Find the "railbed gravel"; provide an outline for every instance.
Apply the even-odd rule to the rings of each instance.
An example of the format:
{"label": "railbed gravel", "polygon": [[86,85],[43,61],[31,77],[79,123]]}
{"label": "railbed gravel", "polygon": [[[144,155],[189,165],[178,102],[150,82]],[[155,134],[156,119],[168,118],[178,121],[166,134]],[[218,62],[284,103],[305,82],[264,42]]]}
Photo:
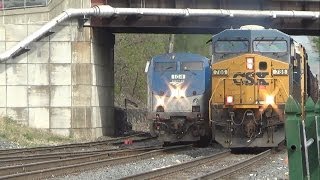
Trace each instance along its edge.
{"label": "railbed gravel", "polygon": [[289,173],[288,162],[287,153],[286,149],[280,150],[282,151],[272,153],[272,155],[247,168],[239,172],[235,173],[230,176],[226,177],[226,179],[234,179],[253,180],[260,179],[264,180],[268,180],[289,179]]}
{"label": "railbed gravel", "polygon": [[209,147],[207,148],[193,148],[190,150],[186,150],[175,153],[170,153],[156,157],[150,158],[151,159],[146,159],[131,163],[109,167],[99,168],[101,169],[94,170],[87,172],[83,172],[78,174],[68,175],[60,179],[69,179],[73,180],[84,179],[117,179],[128,176],[148,171],[173,165],[178,164],[198,158],[204,156],[217,153],[223,151],[223,149],[217,149]]}
{"label": "railbed gravel", "polygon": [[[131,175],[140,173],[181,163],[212,154],[224,151],[225,149],[209,147],[207,148],[199,148],[173,154],[169,154],[161,156],[139,161],[132,163],[102,168],[86,172],[75,174],[71,174],[57,179],[70,179],[74,180],[79,179],[117,179]],[[223,178],[224,179],[258,179],[267,180],[288,179],[288,167],[286,157],[288,156],[285,149],[271,155],[271,156],[246,169]],[[180,175],[170,175],[161,179],[190,179],[190,177],[196,177],[212,170],[216,170],[228,165],[230,165],[253,156],[251,154],[246,154],[242,155],[233,155],[215,164],[211,164],[200,166],[191,170],[185,176],[185,172]],[[199,168],[203,168],[200,172]]]}
{"label": "railbed gravel", "polygon": [[[143,160],[132,163],[126,164],[110,167],[106,167],[85,172],[72,174],[62,177],[56,177],[52,179],[62,179],[60,180],[69,179],[94,179],[98,180],[103,179],[119,179],[119,178],[147,171],[154,169],[168,166],[173,165],[192,160],[199,157],[209,155],[223,151],[225,150],[216,145],[214,147],[202,148],[196,148],[174,154],[170,154],[164,155],[158,157],[154,157],[150,159]],[[287,153],[285,148],[280,151],[273,154],[269,157],[261,161],[253,166],[224,178],[222,179],[233,179],[268,180],[287,179],[289,178],[288,173],[289,171],[288,166]],[[5,149],[24,148],[18,144],[0,138],[0,150]],[[202,166],[204,170],[207,169],[211,169],[207,164],[206,166]],[[134,143],[134,146],[147,145],[143,143],[137,144]],[[181,178],[175,176],[174,179],[186,179],[181,176]],[[157,141],[151,141],[153,145],[157,145]],[[191,171],[199,171],[195,169]],[[245,154],[242,158],[247,156]],[[202,174],[203,172],[199,172]]]}
{"label": "railbed gravel", "polygon": [[0,150],[9,149],[13,149],[22,148],[24,147],[16,143],[8,141],[2,138],[0,138]]}
{"label": "railbed gravel", "polygon": [[160,178],[157,178],[158,180],[163,179],[190,179],[192,178],[201,176],[218,169],[224,168],[228,166],[230,166],[236,163],[247,159],[253,156],[254,155],[242,155],[236,154],[238,155],[232,154],[224,158],[221,158],[211,163],[208,163],[200,165],[191,169],[186,169],[180,172],[174,173],[175,174],[170,174]]}

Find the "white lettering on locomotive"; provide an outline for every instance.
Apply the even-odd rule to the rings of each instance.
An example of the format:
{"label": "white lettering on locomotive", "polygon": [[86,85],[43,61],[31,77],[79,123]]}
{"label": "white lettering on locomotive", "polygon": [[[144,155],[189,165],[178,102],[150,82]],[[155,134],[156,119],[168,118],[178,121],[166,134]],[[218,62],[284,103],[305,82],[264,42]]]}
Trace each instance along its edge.
{"label": "white lettering on locomotive", "polygon": [[172,74],[171,76],[171,80],[184,80],[185,78],[185,74]]}

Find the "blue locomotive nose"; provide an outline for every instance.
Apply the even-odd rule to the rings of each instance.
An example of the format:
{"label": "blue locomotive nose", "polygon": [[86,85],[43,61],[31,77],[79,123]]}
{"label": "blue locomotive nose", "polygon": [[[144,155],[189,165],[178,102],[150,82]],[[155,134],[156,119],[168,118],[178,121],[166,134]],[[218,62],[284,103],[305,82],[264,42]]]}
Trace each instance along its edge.
{"label": "blue locomotive nose", "polygon": [[200,55],[188,53],[175,53],[171,54],[166,54],[157,56],[152,59],[148,72],[148,119],[151,123],[150,130],[151,134],[157,134],[160,140],[171,142],[184,141],[198,141],[202,135],[208,134],[207,129],[209,124],[206,112],[208,112],[208,101],[210,90],[210,85],[211,71],[208,59]]}

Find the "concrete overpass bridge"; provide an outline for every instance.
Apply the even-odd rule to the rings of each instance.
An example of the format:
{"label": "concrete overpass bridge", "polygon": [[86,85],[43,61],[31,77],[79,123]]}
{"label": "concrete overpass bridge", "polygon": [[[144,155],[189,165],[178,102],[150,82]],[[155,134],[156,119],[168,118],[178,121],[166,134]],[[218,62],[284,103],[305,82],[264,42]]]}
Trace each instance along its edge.
{"label": "concrete overpass bridge", "polygon": [[[94,18],[91,22],[91,26],[105,27],[112,32],[123,32],[162,33],[188,33],[192,34],[207,33],[213,34],[230,27],[237,28],[243,25],[252,24],[261,25],[267,28],[272,28],[277,29],[291,35],[320,35],[319,18],[314,18],[294,17],[295,11],[311,11],[320,12],[320,0],[290,0],[286,1],[280,0],[248,0],[244,1],[234,0],[203,0],[199,1],[195,0],[113,0],[92,0],[92,4],[107,4],[113,7],[130,8],[162,8],[185,9],[221,9],[225,10],[224,15],[210,16],[200,15],[168,16],[145,16],[141,14],[122,16],[114,16],[107,18],[100,19]],[[292,16],[281,16],[277,17],[273,12],[269,12],[271,16],[256,16],[260,13],[254,11],[263,11],[267,13],[270,11],[292,11]],[[234,14],[231,10],[246,10],[247,13],[253,13],[249,16],[239,15]]]}
{"label": "concrete overpass bridge", "polygon": [[46,129],[58,134],[91,137],[97,137],[103,135],[112,135],[115,129],[114,114],[114,59],[113,55],[114,37],[113,33],[121,32],[150,33],[215,33],[225,28],[236,27],[246,24],[258,24],[273,28],[278,28],[290,34],[319,35],[319,1],[284,1],[249,0],[243,3],[233,0],[205,0],[201,1],[189,0],[97,0],[52,0],[47,6],[34,8],[10,9],[5,9],[0,12],[1,17],[0,28],[0,83],[0,114],[10,116],[24,124],[32,127]]}

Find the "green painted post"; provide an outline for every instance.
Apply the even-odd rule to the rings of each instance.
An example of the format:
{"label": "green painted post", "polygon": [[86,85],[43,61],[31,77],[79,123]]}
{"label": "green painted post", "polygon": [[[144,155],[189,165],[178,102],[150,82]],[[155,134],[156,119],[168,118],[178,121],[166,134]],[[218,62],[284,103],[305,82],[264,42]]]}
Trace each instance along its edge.
{"label": "green painted post", "polygon": [[318,159],[318,172],[320,176],[320,100],[319,98],[315,106],[315,118],[316,124],[317,136],[317,140],[316,144],[317,142]]}
{"label": "green painted post", "polygon": [[319,164],[318,160],[317,139],[317,134],[314,109],[315,105],[315,104],[311,97],[309,97],[306,102],[305,107],[306,116],[305,121],[306,140],[310,142],[311,142],[312,139],[313,141],[314,142],[307,147],[307,155],[308,159],[307,163],[309,164],[309,169],[310,179],[313,180],[319,180],[318,168]]}
{"label": "green painted post", "polygon": [[299,106],[297,102],[294,100],[292,96],[290,96],[287,101],[285,107],[286,118],[285,125],[285,129],[287,145],[288,156],[289,168],[289,179],[292,180],[301,180],[307,177],[304,155],[303,149],[302,148],[303,138],[301,138],[301,126],[302,122],[300,118],[301,112],[301,106]]}

